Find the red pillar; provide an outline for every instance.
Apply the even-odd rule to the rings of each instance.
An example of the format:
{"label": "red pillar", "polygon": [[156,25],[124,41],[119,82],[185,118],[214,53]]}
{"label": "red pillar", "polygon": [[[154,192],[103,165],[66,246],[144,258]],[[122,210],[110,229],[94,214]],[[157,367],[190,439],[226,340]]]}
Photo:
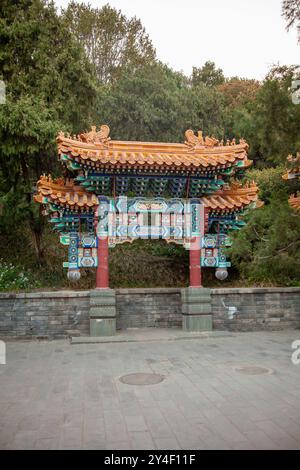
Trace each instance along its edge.
{"label": "red pillar", "polygon": [[98,247],[97,251],[98,257],[98,265],[96,273],[96,288],[109,288],[109,278],[108,255],[108,237],[98,237]]}
{"label": "red pillar", "polygon": [[189,251],[189,259],[190,281],[190,287],[202,287],[201,282],[201,264],[200,266],[201,261],[200,238],[201,237],[196,237],[195,243],[194,241]]}

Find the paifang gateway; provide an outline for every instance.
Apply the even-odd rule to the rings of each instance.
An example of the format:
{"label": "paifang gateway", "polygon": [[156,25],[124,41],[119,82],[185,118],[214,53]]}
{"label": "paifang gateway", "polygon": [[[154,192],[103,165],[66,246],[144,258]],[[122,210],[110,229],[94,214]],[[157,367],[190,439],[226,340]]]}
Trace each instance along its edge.
{"label": "paifang gateway", "polygon": [[245,212],[262,204],[258,199],[258,187],[254,182],[243,185],[238,181],[252,162],[247,156],[248,144],[242,139],[237,143],[235,139],[224,142],[208,136],[204,137],[199,130],[196,136],[192,130],[185,131],[185,143],[161,143],[111,140],[109,126],[103,125],[98,130],[94,125],[90,131],[73,137],[60,132],[57,138],[59,160],[65,168],[65,178],[54,179],[43,174],[38,181],[35,201],[43,204],[45,215],[50,215],[50,222],[59,233],[61,243],[68,246],[68,261],[63,263],[68,270],[68,278],[80,279],[80,268],[96,268],[96,288],[109,288],[108,250],[119,243],[131,242],[138,238],[156,238],[183,245],[190,253],[190,287],[201,287],[201,267],[215,268],[218,279],[226,279],[229,264],[223,251],[231,244],[229,232],[242,227],[246,223],[242,218]]}

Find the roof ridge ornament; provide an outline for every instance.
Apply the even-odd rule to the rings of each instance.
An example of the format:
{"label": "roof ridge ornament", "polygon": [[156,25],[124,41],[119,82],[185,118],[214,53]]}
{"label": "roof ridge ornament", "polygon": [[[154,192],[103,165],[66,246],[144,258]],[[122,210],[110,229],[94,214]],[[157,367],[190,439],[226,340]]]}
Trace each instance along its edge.
{"label": "roof ridge ornament", "polygon": [[295,166],[295,164],[299,165],[300,167],[300,152],[297,152],[295,158],[292,154],[288,155],[287,160],[289,164],[292,164],[289,166]]}
{"label": "roof ridge ornament", "polygon": [[214,136],[208,137],[210,136],[203,137],[203,132],[200,130],[198,130],[197,136],[192,129],[185,130],[185,144],[189,149],[191,151],[196,149],[200,149],[216,147],[233,146],[241,145],[246,147],[247,150],[249,146],[244,138],[240,138],[238,145],[235,138],[226,140],[226,143],[224,143],[224,139],[220,140],[216,139]]}
{"label": "roof ridge ornament", "polygon": [[197,137],[192,129],[189,129],[185,131],[185,137],[186,139],[184,143],[192,150],[201,148],[219,146],[220,142],[216,138],[207,136],[204,139],[203,134],[204,133],[200,130],[199,129]]}
{"label": "roof ridge ornament", "polygon": [[44,174],[40,176],[40,178],[37,183],[38,186],[44,186],[42,185],[51,186],[58,186],[64,189],[65,188],[72,188],[76,185],[73,179],[61,177],[62,176],[53,179],[51,175],[46,175],[44,172]]}
{"label": "roof ridge ornament", "polygon": [[294,156],[290,154],[287,158],[286,171],[282,176],[282,178],[286,180],[298,178],[300,177],[300,152],[297,152],[295,156]]}
{"label": "roof ridge ornament", "polygon": [[91,131],[79,135],[80,141],[88,143],[101,143],[108,146],[108,142],[112,139],[109,137],[110,129],[108,125],[101,125],[98,132],[96,126],[91,126]]}
{"label": "roof ridge ornament", "polygon": [[95,144],[99,143],[103,145],[108,146],[108,144],[111,139],[109,136],[110,130],[109,126],[104,124],[100,126],[98,132],[96,126],[91,126],[91,130],[88,132],[82,133],[76,136],[76,135],[71,136],[70,133],[66,133],[66,134],[62,131],[59,132],[57,139],[58,142],[63,140],[67,138],[76,141],[87,143],[95,143]]}

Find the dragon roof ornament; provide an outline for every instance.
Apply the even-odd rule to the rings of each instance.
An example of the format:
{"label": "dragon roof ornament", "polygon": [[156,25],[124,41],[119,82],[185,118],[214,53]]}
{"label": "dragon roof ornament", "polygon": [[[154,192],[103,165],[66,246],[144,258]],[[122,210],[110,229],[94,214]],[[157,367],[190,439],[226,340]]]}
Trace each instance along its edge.
{"label": "dragon roof ornament", "polygon": [[62,132],[58,134],[57,140],[63,140],[64,138],[68,138],[77,141],[85,143],[91,143],[95,144],[99,143],[107,146],[111,138],[109,137],[110,129],[108,125],[100,125],[98,132],[96,126],[91,126],[91,130],[88,132],[82,133],[76,136],[76,135],[71,136],[70,134]]}
{"label": "dragon roof ornament", "polygon": [[[212,136],[212,137],[207,136],[203,138],[203,132],[199,129],[196,136],[192,129],[185,130],[185,144],[190,150],[217,147],[229,146],[233,146],[237,145],[236,139],[234,138],[230,141],[228,138],[225,145],[223,140],[219,140]],[[239,144],[248,146],[245,140],[241,137]]]}

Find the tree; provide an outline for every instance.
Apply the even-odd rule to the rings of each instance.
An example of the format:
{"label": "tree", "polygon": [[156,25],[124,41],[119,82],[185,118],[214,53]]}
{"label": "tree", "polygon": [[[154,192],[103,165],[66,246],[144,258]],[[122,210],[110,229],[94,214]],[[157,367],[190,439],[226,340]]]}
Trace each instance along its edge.
{"label": "tree", "polygon": [[236,137],[234,130],[237,112],[239,109],[245,110],[246,106],[255,101],[258,91],[260,88],[260,83],[255,80],[241,79],[237,77],[232,77],[231,79],[226,79],[224,83],[216,87],[217,90],[223,97],[225,105],[223,113],[224,114],[225,130],[225,134],[227,138],[231,138]]}
{"label": "tree", "polygon": [[287,201],[289,188],[282,178],[283,166],[275,169],[253,170],[249,172],[248,177],[255,180],[260,188],[260,198],[265,202],[265,206],[249,213],[247,217],[247,225],[234,235],[234,241],[230,250],[231,260],[242,276],[252,283],[271,283],[277,285],[299,285],[300,273],[300,218],[289,206]]}
{"label": "tree", "polygon": [[298,40],[300,43],[300,0],[283,0],[282,5],[282,14],[285,19],[287,23],[287,28],[288,30],[295,25],[296,25],[298,32]]}
{"label": "tree", "polygon": [[300,66],[298,65],[289,65],[291,66],[283,65],[273,65],[272,67],[266,76],[266,80],[276,80],[284,84],[284,82],[288,84],[294,79],[299,79],[300,77]]}
{"label": "tree", "polygon": [[194,115],[192,128],[203,130],[206,135],[210,135],[219,138],[226,138],[227,136],[225,126],[225,101],[223,95],[214,87],[207,87],[203,82],[191,88],[189,109]]}
{"label": "tree", "polygon": [[211,61],[208,61],[200,68],[193,67],[192,72],[191,82],[193,86],[195,86],[202,83],[209,87],[214,87],[223,83],[224,83],[225,79],[222,69],[218,68],[217,70],[215,63]]}
{"label": "tree", "polygon": [[257,210],[248,222],[247,226],[241,230],[234,239],[231,251],[231,258],[233,265],[238,268],[241,275],[249,281],[253,283],[271,283],[277,285],[299,285],[300,273],[300,240],[299,236],[300,230],[300,218],[293,214],[287,203],[282,201],[280,205],[274,201],[271,205]]}
{"label": "tree", "polygon": [[118,78],[123,68],[129,65],[134,69],[144,66],[155,61],[155,50],[150,39],[140,21],[135,17],[128,19],[119,11],[107,4],[100,9],[92,7],[83,3],[78,4],[72,1],[62,13],[63,19],[69,27],[70,30],[82,44],[90,61],[94,64],[99,80],[105,83],[112,82]]}
{"label": "tree", "polygon": [[128,140],[173,141],[180,142],[184,141],[184,132],[187,128],[202,129],[207,133],[223,134],[222,121],[222,98],[220,94],[202,84],[196,87],[191,88],[186,77],[179,73],[173,71],[165,65],[159,63],[133,71],[129,66],[123,73],[119,80],[106,89],[99,98],[98,108],[99,122],[105,122],[109,124],[114,138]]}
{"label": "tree", "polygon": [[[86,126],[92,118],[92,106],[97,90],[93,69],[85,57],[84,52],[69,34],[64,22],[57,14],[53,3],[40,0],[22,0],[18,2],[5,1],[1,3],[0,44],[0,61],[1,79],[5,81],[7,91],[6,102],[0,106],[0,202],[4,205],[0,222],[2,233],[14,231],[22,220],[28,222],[31,230],[37,259],[41,260],[42,255],[41,238],[44,220],[39,216],[37,205],[32,201],[32,194],[35,183],[41,174],[52,170],[56,149],[54,140],[59,129],[66,129],[77,132]],[[54,175],[59,170],[54,168]]]}
{"label": "tree", "polygon": [[288,154],[298,151],[300,144],[299,128],[300,126],[300,106],[294,104],[292,100],[291,91],[291,72],[284,68],[283,74],[279,75],[277,66],[276,69],[270,72],[256,95],[256,99],[247,103],[243,107],[235,109],[233,119],[233,133],[238,137],[242,136],[250,142],[250,157],[254,159],[256,163],[262,166],[272,166],[276,164],[284,163]]}
{"label": "tree", "polygon": [[255,100],[257,95],[257,93],[260,88],[260,84],[257,80],[249,79],[243,79],[236,77],[232,77],[232,78],[225,80],[225,82],[217,86],[217,90],[224,96],[225,100],[225,104],[230,108],[235,108],[244,106],[245,104]]}

